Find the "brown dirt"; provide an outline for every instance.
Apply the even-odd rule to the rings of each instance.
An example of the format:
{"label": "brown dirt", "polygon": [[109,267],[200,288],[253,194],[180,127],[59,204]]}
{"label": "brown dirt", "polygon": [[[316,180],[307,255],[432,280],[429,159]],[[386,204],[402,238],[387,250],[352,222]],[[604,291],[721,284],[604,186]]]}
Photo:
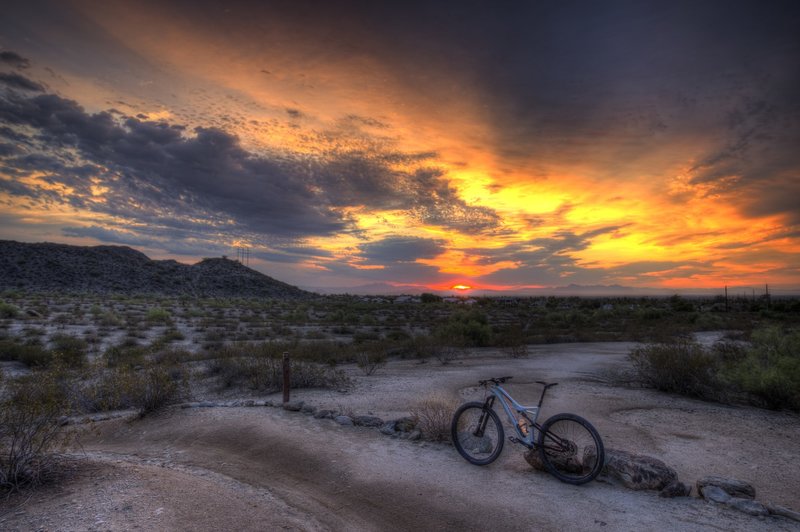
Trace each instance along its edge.
{"label": "brown dirt", "polygon": [[[469,465],[450,446],[393,439],[370,429],[338,426],[335,422],[272,408],[175,409],[141,421],[104,421],[83,438],[83,451],[74,453],[83,467],[59,485],[8,501],[0,512],[0,530],[255,530],[276,529],[331,530],[485,529],[540,530],[587,529],[626,530],[798,530],[797,523],[777,518],[758,519],[693,498],[666,500],[651,492],[634,492],[596,481],[580,488],[563,484],[546,474],[532,471],[522,458],[522,450],[509,442],[499,460],[486,468]],[[796,465],[800,456],[800,421],[797,416],[693,401],[646,390],[612,387],[597,378],[625,365],[626,344],[576,344],[536,348],[528,359],[508,360],[489,350],[443,367],[434,362],[396,361],[369,378],[355,375],[356,384],[350,393],[310,390],[292,396],[319,406],[330,406],[389,418],[408,414],[409,405],[437,389],[463,400],[481,394],[473,383],[488,376],[515,375],[508,390],[524,403],[534,404],[538,399],[537,379],[560,381],[547,397],[543,417],[568,410],[592,420],[608,446],[659,457],[677,470],[681,479],[690,484],[703,475],[716,474],[740,478],[755,484],[758,499],[800,509],[800,482]]]}

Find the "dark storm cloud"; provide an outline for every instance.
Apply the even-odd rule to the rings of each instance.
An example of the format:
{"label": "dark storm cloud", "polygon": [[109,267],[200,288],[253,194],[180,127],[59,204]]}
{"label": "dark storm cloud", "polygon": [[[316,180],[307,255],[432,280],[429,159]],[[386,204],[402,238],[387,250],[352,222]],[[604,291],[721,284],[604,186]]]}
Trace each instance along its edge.
{"label": "dark storm cloud", "polygon": [[19,89],[37,92],[45,91],[44,86],[29,79],[19,74],[11,72],[13,73],[0,73],[0,83],[9,87]]}
{"label": "dark storm cloud", "polygon": [[15,52],[7,50],[0,52],[0,63],[9,65],[15,68],[20,69],[25,69],[30,66],[30,62],[28,59],[21,56]]}
{"label": "dark storm cloud", "polygon": [[[783,214],[799,218],[781,199],[798,193],[800,129],[800,67],[800,4],[794,1],[757,2],[728,0],[653,2],[622,0],[595,2],[569,0],[560,2],[523,2],[500,6],[481,2],[404,2],[403,8],[381,2],[284,2],[233,7],[216,1],[203,2],[204,8],[192,10],[196,27],[224,27],[245,37],[259,30],[264,20],[298,34],[297,44],[323,59],[365,55],[388,67],[398,85],[409,87],[418,98],[436,108],[442,98],[461,99],[463,86],[476,91],[491,128],[492,151],[507,165],[522,164],[534,175],[554,157],[589,165],[599,178],[615,181],[621,173],[642,173],[636,163],[662,147],[693,137],[705,142],[707,153],[683,155],[675,149],[667,166],[684,165],[690,157],[699,161],[692,176],[695,183],[711,183],[714,194],[722,193],[738,199],[747,215]],[[341,31],[334,41],[324,38],[333,26]],[[176,14],[187,6],[173,5]],[[652,168],[655,175],[667,168]]]}
{"label": "dark storm cloud", "polygon": [[[259,156],[245,150],[237,137],[217,128],[195,128],[193,137],[186,135],[181,125],[117,116],[109,112],[90,114],[73,101],[51,94],[28,96],[12,91],[0,97],[0,118],[12,132],[21,128],[35,128],[37,147],[26,154],[3,159],[9,175],[41,172],[47,181],[71,186],[76,192],[68,202],[146,223],[169,223],[168,219],[200,219],[226,226],[229,232],[245,231],[270,237],[291,239],[314,235],[327,235],[351,229],[351,223],[339,210],[347,206],[364,206],[370,209],[400,209],[429,222],[472,231],[498,223],[496,214],[488,209],[470,207],[461,201],[440,170],[428,168],[401,170],[397,165],[422,164],[432,155],[424,153],[403,153],[379,146],[372,151],[346,150],[330,151],[313,160],[286,154],[276,157]],[[88,204],[93,179],[108,187],[108,202]]]}
{"label": "dark storm cloud", "polygon": [[401,262],[413,262],[418,258],[430,259],[446,251],[445,242],[441,240],[427,238],[395,236],[360,245],[359,248],[361,257],[366,259],[368,263],[383,264]]}

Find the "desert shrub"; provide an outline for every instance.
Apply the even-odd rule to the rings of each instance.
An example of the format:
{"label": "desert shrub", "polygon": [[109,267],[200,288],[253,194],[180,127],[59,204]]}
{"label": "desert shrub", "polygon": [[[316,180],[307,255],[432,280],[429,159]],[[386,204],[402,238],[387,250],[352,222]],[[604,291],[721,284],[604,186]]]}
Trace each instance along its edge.
{"label": "desert shrub", "polygon": [[107,370],[98,367],[93,374],[83,376],[89,378],[74,386],[71,395],[71,403],[74,410],[82,412],[93,412],[134,408],[142,416],[154,412],[178,397],[181,389],[181,373],[170,367],[160,366],[152,366],[144,369],[134,370],[128,367],[123,367]]}
{"label": "desert shrub", "polygon": [[410,410],[411,415],[416,421],[416,426],[421,432],[424,439],[432,441],[450,441],[450,427],[453,414],[457,406],[456,401],[451,398],[438,394],[432,394],[412,406]]}
{"label": "desert shrub", "polygon": [[124,367],[131,368],[144,365],[148,349],[135,343],[125,342],[118,345],[109,347],[104,354],[106,365],[110,368]]}
{"label": "desert shrub", "polygon": [[53,470],[57,450],[67,442],[69,433],[62,428],[59,419],[67,410],[67,404],[57,371],[49,371],[12,381],[8,386],[7,392],[0,406],[0,490],[12,492],[41,483]]}
{"label": "desert shrub", "polygon": [[695,342],[680,338],[665,343],[649,344],[633,349],[628,356],[639,375],[646,384],[662,391],[677,393],[694,397],[711,398],[717,395],[718,384],[716,376],[718,367],[716,357]]}
{"label": "desert shrub", "polygon": [[[209,372],[218,377],[220,384],[224,387],[243,385],[255,390],[271,392],[282,389],[283,383],[283,363],[282,358],[253,352],[253,356],[224,356],[211,361],[209,367]],[[348,384],[348,380],[342,371],[314,363],[292,359],[290,363],[290,388],[326,388],[343,386]]]}
{"label": "desert shrub", "polygon": [[492,338],[492,332],[486,315],[477,309],[472,309],[468,311],[460,311],[452,315],[446,323],[438,327],[435,331],[435,336],[443,340],[450,342],[450,344],[459,347],[478,347],[490,345]]}
{"label": "desert shrub", "polygon": [[780,328],[773,327],[754,331],[751,336],[751,345],[728,355],[722,374],[727,381],[753,397],[757,402],[774,409],[787,408],[800,411],[800,331],[783,332]]}
{"label": "desert shrub", "polygon": [[160,323],[168,325],[172,324],[172,318],[170,313],[166,309],[159,307],[155,307],[148,310],[145,316],[146,321],[150,323]]}
{"label": "desert shrub", "polygon": [[9,318],[16,318],[19,314],[19,309],[14,305],[0,300],[0,318],[8,319]]}
{"label": "desert shrub", "polygon": [[56,334],[50,337],[52,351],[59,356],[62,362],[68,366],[77,367],[84,365],[86,361],[86,353],[88,346],[87,342],[83,339],[64,334]]}
{"label": "desert shrub", "polygon": [[507,355],[513,358],[523,358],[528,355],[527,342],[526,336],[523,330],[517,326],[506,328],[495,335],[495,341],[503,350]]}
{"label": "desert shrub", "polygon": [[357,366],[362,370],[363,374],[368,376],[373,374],[378,369],[386,365],[387,359],[385,352],[379,348],[373,348],[365,347],[357,352],[355,356]]}
{"label": "desert shrub", "polygon": [[442,301],[442,297],[435,294],[429,293],[422,293],[420,297],[421,302],[424,303],[435,303],[440,302]]}
{"label": "desert shrub", "polygon": [[37,341],[29,341],[25,343],[20,343],[11,339],[5,339],[0,339],[0,360],[13,361],[18,361],[30,367],[45,367],[51,364],[54,355]]}
{"label": "desert shrub", "polygon": [[154,366],[145,370],[138,375],[139,379],[139,386],[134,397],[134,405],[139,411],[141,417],[154,412],[167,405],[178,395],[179,387],[174,373],[167,368],[160,366]]}

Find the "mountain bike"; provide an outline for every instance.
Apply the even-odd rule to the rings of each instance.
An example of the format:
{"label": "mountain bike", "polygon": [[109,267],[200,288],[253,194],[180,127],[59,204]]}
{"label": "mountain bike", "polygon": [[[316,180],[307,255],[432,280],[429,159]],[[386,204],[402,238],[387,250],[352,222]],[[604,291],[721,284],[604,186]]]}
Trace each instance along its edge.
{"label": "mountain bike", "polygon": [[459,454],[474,465],[487,465],[497,459],[503,448],[505,436],[500,418],[493,408],[496,400],[501,405],[517,436],[508,437],[510,441],[539,451],[542,463],[547,471],[563,482],[579,485],[589,482],[598,475],[604,463],[604,446],[599,433],[589,422],[577,415],[566,413],[556,414],[545,421],[542,426],[536,422],[547,390],[559,383],[536,382],[544,386],[537,406],[522,406],[501,385],[513,377],[507,376],[478,381],[480,385],[488,390],[484,402],[469,402],[462,405],[456,410],[451,425],[452,440]]}

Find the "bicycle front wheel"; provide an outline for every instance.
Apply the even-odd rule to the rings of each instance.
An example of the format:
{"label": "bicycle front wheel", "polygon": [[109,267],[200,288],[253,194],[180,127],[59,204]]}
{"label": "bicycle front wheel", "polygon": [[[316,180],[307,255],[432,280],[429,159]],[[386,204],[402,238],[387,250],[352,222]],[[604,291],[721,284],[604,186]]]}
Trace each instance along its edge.
{"label": "bicycle front wheel", "polygon": [[604,464],[604,447],[598,432],[588,421],[576,415],[563,413],[555,415],[548,419],[544,424],[540,433],[538,443],[541,458],[545,467],[550,473],[563,482],[577,485],[586,483],[594,479],[598,475]]}
{"label": "bicycle front wheel", "polygon": [[504,432],[499,417],[493,410],[478,402],[470,402],[461,406],[454,415],[451,425],[451,435],[453,443],[458,452],[469,462],[476,465],[486,465],[494,461],[502,451],[504,442]]}

